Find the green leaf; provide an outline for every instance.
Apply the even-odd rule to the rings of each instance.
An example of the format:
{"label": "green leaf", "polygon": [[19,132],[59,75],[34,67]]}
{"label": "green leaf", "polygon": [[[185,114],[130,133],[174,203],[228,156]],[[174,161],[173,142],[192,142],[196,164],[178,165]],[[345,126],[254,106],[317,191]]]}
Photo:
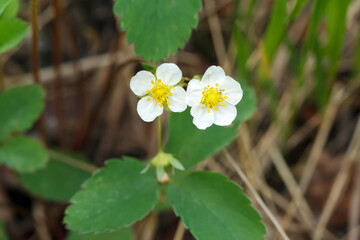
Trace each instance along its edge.
{"label": "green leaf", "polygon": [[127,227],[128,228],[122,228],[116,231],[107,233],[97,234],[81,234],[83,235],[74,232],[70,232],[69,237],[68,235],[67,240],[133,240],[134,238],[131,228]]}
{"label": "green leaf", "polygon": [[296,4],[292,10],[290,15],[289,18],[289,22],[295,20],[299,15],[308,1],[309,0],[297,0],[296,3]]}
{"label": "green leaf", "polygon": [[223,240],[246,239],[257,240],[264,239],[263,235],[266,233],[265,227],[261,222],[261,218],[257,211],[251,206],[249,200],[238,185],[230,181],[224,176],[218,173],[204,172],[194,172],[182,178],[173,180],[169,186],[167,192],[167,200],[173,207],[176,214],[181,217],[186,227],[188,227],[196,239],[203,240]]}
{"label": "green leaf", "polygon": [[[0,10],[0,19],[1,21],[6,19],[10,19],[16,17],[17,14],[19,9],[19,0],[10,0],[4,9],[2,10]],[[0,8],[1,9],[1,6]]]}
{"label": "green leaf", "polygon": [[0,147],[0,163],[4,163],[9,167],[19,172],[30,172],[44,167],[48,158],[45,150],[41,143],[31,138],[19,136],[20,137],[16,137],[10,138]]}
{"label": "green leaf", "polygon": [[343,41],[345,36],[347,11],[351,0],[340,1],[329,1],[327,8],[327,25],[328,35],[327,54],[329,55],[331,62],[330,74],[332,78],[335,73],[336,73],[338,65],[341,55],[343,48]]}
{"label": "green leaf", "polygon": [[252,52],[251,44],[250,43],[246,37],[241,30],[240,25],[238,20],[234,25],[233,31],[237,49],[237,71],[238,69],[240,75],[245,77],[249,75],[249,72],[246,68],[246,63]]}
{"label": "green leaf", "polygon": [[301,54],[302,56],[307,57],[306,52],[310,50],[314,50],[319,40],[319,34],[318,36],[320,26],[326,9],[327,9],[327,5],[329,1],[318,0],[314,0],[313,4],[312,5],[311,15],[308,28],[306,33],[305,42],[303,46],[303,51]]}
{"label": "green leaf", "polygon": [[44,107],[44,103],[45,93],[40,85],[24,85],[26,86],[15,87],[5,91],[0,94],[0,141],[6,137],[14,131],[24,131],[29,129],[34,123],[37,119],[39,115],[42,111]]}
{"label": "green leaf", "polygon": [[286,5],[287,1],[285,0],[275,0],[275,1],[269,25],[266,32],[264,43],[265,48],[267,55],[267,57],[271,60],[274,56],[278,47],[279,46],[284,35],[288,24],[287,20],[287,16]]}
{"label": "green leaf", "polygon": [[168,125],[168,129],[169,137],[166,146],[166,152],[173,154],[176,159],[180,160],[180,161],[186,169],[204,160],[208,157],[219,151],[229,144],[237,136],[237,128],[241,122],[245,121],[251,117],[256,108],[256,99],[253,90],[244,84],[242,82],[242,87],[244,95],[243,98],[237,106],[237,117],[230,127],[222,127],[214,125],[205,130],[199,130],[192,122],[193,119],[189,110],[182,113],[171,113]]}
{"label": "green leaf", "polygon": [[4,11],[5,9],[12,0],[0,0],[0,16]]}
{"label": "green leaf", "polygon": [[[65,202],[69,201],[72,196],[79,190],[82,183],[91,176],[91,173],[75,167],[50,157],[50,160],[45,168],[37,171],[33,173],[25,173],[19,175],[19,179],[23,186],[30,192],[35,195],[37,195],[53,201]],[[63,152],[57,151],[78,161],[89,162],[81,155],[67,152]]]}
{"label": "green leaf", "polygon": [[121,27],[127,31],[127,38],[130,43],[134,43],[136,53],[141,56],[147,61],[159,61],[177,52],[178,48],[182,48],[191,35],[192,28],[196,28],[198,21],[198,12],[201,8],[201,0],[195,0],[170,1],[154,0],[150,1],[146,0],[135,0],[131,1],[125,0],[116,0],[113,11],[121,16]]}
{"label": "green leaf", "polygon": [[0,220],[0,240],[6,240],[9,238],[7,238],[5,230],[2,222]]}
{"label": "green leaf", "polygon": [[114,159],[107,162],[106,167],[96,172],[94,176],[87,180],[83,185],[83,189],[80,191],[71,199],[72,205],[66,209],[66,214],[65,221],[69,229],[83,233],[113,231],[132,224],[136,221],[141,219],[149,213],[154,208],[160,193],[160,187],[157,183],[155,173],[150,170],[143,174],[139,173],[144,169],[145,165],[141,162],[131,158],[124,158],[124,160]]}
{"label": "green leaf", "polygon": [[17,46],[24,38],[27,32],[28,28],[28,24],[16,18],[12,18],[10,19],[5,19],[0,21],[0,36],[1,34],[0,43],[0,53],[6,52],[7,51]]}

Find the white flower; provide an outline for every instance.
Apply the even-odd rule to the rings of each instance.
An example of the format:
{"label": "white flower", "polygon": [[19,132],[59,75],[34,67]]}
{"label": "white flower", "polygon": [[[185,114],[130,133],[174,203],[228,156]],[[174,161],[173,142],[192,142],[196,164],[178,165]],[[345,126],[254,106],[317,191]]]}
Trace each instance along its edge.
{"label": "white flower", "polygon": [[212,66],[207,69],[201,80],[193,79],[189,82],[186,95],[186,103],[191,107],[191,114],[193,117],[193,123],[200,129],[205,129],[214,124],[221,126],[226,126],[231,124],[237,115],[237,111],[235,106],[242,98],[243,92],[239,83],[229,76],[226,76],[224,70],[220,67]]}
{"label": "white flower", "polygon": [[163,113],[164,108],[169,109],[174,112],[183,112],[187,107],[185,100],[186,94],[184,89],[180,86],[174,86],[181,81],[182,73],[176,64],[169,63],[164,63],[159,66],[156,71],[156,77],[150,71],[140,71],[130,80],[130,88],[137,96],[141,97],[137,105],[137,109],[138,113],[143,120],[147,122],[150,122]]}

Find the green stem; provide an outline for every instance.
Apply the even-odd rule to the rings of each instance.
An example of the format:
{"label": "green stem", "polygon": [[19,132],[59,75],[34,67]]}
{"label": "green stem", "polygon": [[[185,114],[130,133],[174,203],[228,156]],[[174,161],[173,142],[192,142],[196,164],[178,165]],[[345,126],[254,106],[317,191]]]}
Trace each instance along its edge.
{"label": "green stem", "polygon": [[158,119],[158,152],[162,152],[162,146],[161,127],[162,126],[161,123],[161,116],[159,116]]}
{"label": "green stem", "polygon": [[91,173],[97,170],[97,167],[89,163],[80,161],[68,156],[56,151],[48,149],[48,155],[49,155],[51,159],[59,161],[71,166]]}

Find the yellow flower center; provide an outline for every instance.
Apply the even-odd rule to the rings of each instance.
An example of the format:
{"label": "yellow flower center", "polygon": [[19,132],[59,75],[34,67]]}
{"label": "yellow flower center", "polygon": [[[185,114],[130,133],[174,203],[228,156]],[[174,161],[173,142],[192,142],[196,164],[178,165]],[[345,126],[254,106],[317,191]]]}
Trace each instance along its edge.
{"label": "yellow flower center", "polygon": [[[160,107],[164,106],[162,105],[165,104],[170,105],[169,101],[167,101],[167,98],[173,94],[171,92],[172,86],[167,86],[166,84],[162,83],[160,79],[156,81],[157,82],[152,81],[153,86],[151,90],[147,90],[146,92],[155,99],[158,104],[159,102]],[[146,99],[149,101],[152,99],[150,98]]]}
{"label": "yellow flower center", "polygon": [[218,84],[216,84],[216,87],[210,87],[209,85],[205,88],[203,92],[202,91],[203,96],[201,100],[202,105],[203,104],[202,108],[203,110],[206,105],[208,108],[207,110],[210,114],[210,109],[214,108],[217,112],[218,108],[217,105],[220,104],[223,106],[227,105],[224,102],[223,104],[224,99],[227,99],[227,96],[223,96],[222,92],[226,91],[224,90],[226,89],[218,89]]}

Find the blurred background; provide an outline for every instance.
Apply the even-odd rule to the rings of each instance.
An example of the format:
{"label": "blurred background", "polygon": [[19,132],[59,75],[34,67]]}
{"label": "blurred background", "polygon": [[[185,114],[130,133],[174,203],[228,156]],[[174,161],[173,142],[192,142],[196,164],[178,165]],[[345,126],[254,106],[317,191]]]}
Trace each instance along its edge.
{"label": "blurred background", "polygon": [[[360,239],[360,78],[360,0],[203,0],[203,8],[199,15],[199,23],[185,47],[165,61],[177,63],[186,77],[202,74],[211,65],[221,65],[227,74],[254,88],[258,101],[257,110],[252,119],[238,129],[238,138],[227,148],[276,219],[271,220],[245,186],[236,168],[225,154],[219,154],[200,164],[197,168],[221,172],[241,185],[262,215],[268,231],[265,239],[283,239],[277,229],[282,228],[289,238],[295,240],[316,239]],[[127,43],[126,33],[119,28],[119,18],[114,17],[112,0],[40,0],[38,18],[39,30],[38,43],[33,46],[31,30],[20,46],[2,56],[6,87],[33,82],[37,78],[47,91],[46,109],[39,122],[29,134],[43,141],[45,145],[84,154],[95,166],[102,166],[107,159],[126,155],[145,160],[156,154],[156,123],[145,123],[138,116],[136,110],[137,98],[129,89],[129,81],[136,72],[142,69],[141,60],[136,56],[132,45]],[[67,231],[62,221],[67,204],[42,199],[26,192],[13,172],[1,165],[0,170],[0,216],[11,239],[66,239]],[[189,232],[179,225],[179,220],[171,211],[159,211],[148,216],[133,227],[136,238],[142,240],[160,239],[194,239]],[[22,1],[19,17],[31,24],[31,1]],[[36,46],[40,61],[39,70],[34,67]]]}

